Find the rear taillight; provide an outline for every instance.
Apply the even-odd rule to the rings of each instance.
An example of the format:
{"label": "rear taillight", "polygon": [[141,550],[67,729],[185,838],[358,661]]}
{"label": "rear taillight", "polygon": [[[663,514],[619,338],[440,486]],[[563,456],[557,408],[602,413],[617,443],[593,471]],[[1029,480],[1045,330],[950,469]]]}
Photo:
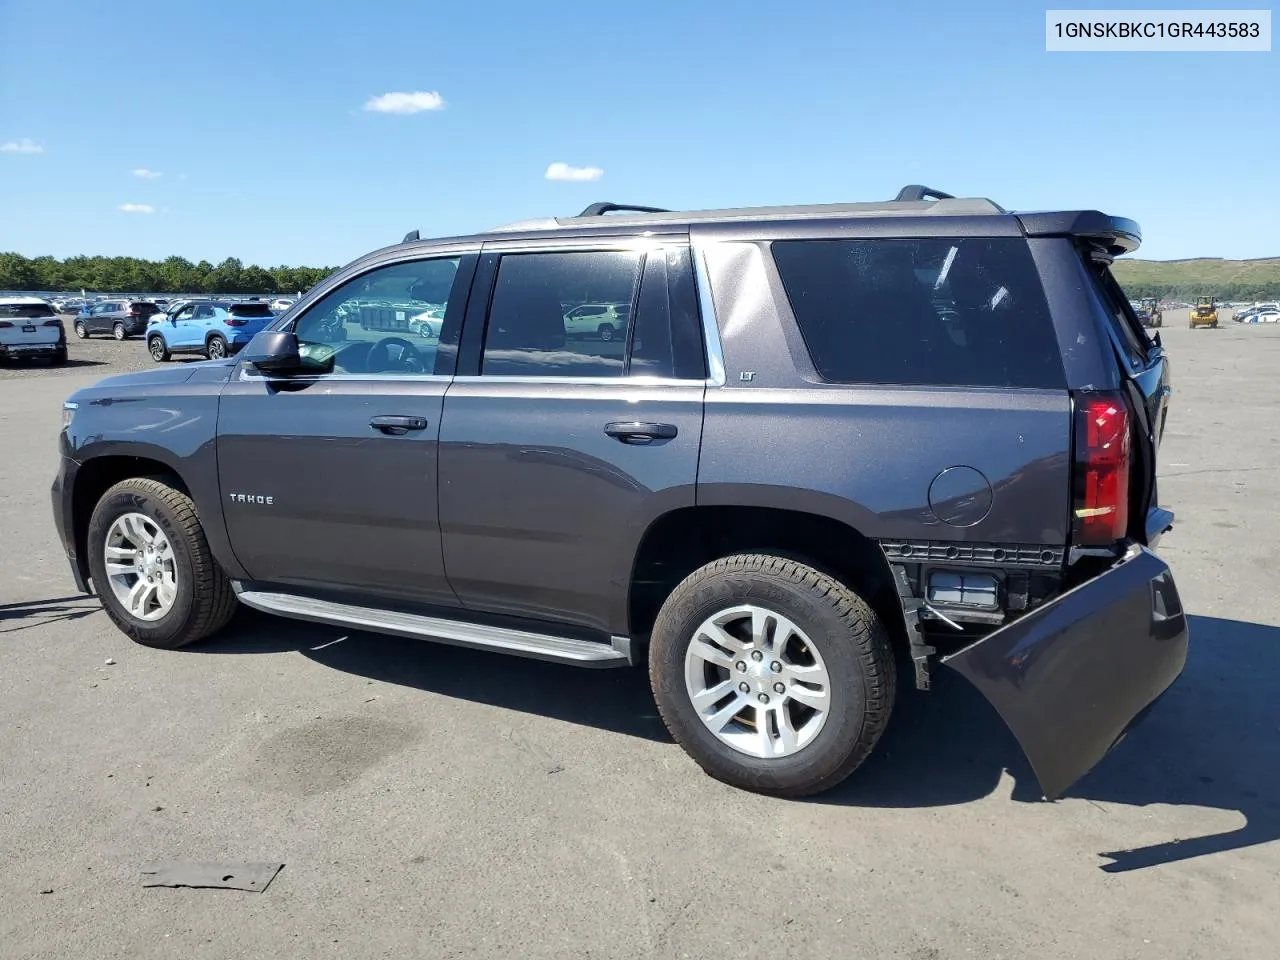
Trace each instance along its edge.
{"label": "rear taillight", "polygon": [[232,316],[227,318],[225,322],[227,326],[237,327],[246,326],[248,321],[245,319]]}
{"label": "rear taillight", "polygon": [[50,319],[43,322],[42,326],[47,327],[62,327],[62,321],[58,319]]}
{"label": "rear taillight", "polygon": [[0,329],[7,329],[12,328],[13,324],[9,321],[5,320],[0,320]]}
{"label": "rear taillight", "polygon": [[1074,470],[1073,540],[1076,545],[1108,545],[1125,537],[1128,525],[1129,481],[1131,462],[1130,419],[1126,401],[1118,394],[1079,394],[1076,399],[1075,426],[1076,452]]}

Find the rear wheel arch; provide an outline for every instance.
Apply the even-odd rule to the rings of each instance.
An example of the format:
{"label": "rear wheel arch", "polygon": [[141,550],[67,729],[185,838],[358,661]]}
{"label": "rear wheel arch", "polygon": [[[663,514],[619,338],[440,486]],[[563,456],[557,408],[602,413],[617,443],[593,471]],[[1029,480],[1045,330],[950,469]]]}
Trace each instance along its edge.
{"label": "rear wheel arch", "polygon": [[629,636],[640,639],[648,635],[664,601],[686,576],[701,567],[723,557],[741,554],[767,554],[801,562],[832,577],[863,598],[882,620],[895,646],[907,647],[908,638],[904,615],[896,590],[890,565],[878,543],[844,522],[808,512],[788,509],[752,506],[695,506],[676,509],[660,516],[648,527],[637,549],[628,583],[627,618]]}

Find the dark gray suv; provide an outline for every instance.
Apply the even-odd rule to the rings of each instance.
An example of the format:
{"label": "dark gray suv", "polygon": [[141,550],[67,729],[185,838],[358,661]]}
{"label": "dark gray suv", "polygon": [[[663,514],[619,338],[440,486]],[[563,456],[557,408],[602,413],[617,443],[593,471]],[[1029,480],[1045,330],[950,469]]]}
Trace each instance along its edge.
{"label": "dark gray suv", "polygon": [[[1092,767],[1182,671],[1188,627],[1169,569],[1152,550],[1173,519],[1156,497],[1156,458],[1170,390],[1166,353],[1141,327],[1108,266],[1140,243],[1137,224],[1094,211],[1019,213],[912,185],[886,203],[674,212],[597,203],[576,217],[522,223],[472,236],[424,241],[415,233],[334,273],[251,341],[238,357],[109,378],[67,400],[53,500],[56,521],[79,588],[92,586],[121,630],[147,646],[180,648],[221,630],[240,603],[284,616],[599,668],[647,663],[658,707],[672,734],[708,773],[737,786],[788,797],[818,792],[841,781],[867,757],[890,720],[901,663],[922,690],[940,663],[975,683],[1013,730],[1050,798]],[[566,321],[580,305],[629,304],[615,338],[567,336]],[[410,321],[438,310],[439,338],[414,336]]]}

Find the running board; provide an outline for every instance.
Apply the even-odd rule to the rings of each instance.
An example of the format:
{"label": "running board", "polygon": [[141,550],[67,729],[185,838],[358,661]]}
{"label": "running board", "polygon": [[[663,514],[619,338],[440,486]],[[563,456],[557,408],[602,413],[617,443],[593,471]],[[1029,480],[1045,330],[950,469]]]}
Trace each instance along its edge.
{"label": "running board", "polygon": [[523,657],[598,668],[630,665],[632,661],[632,645],[629,637],[612,637],[610,645],[489,625],[464,622],[322,600],[292,594],[245,589],[242,583],[232,582],[239,601],[252,608],[285,617],[385,634],[432,640],[459,646],[490,650]]}

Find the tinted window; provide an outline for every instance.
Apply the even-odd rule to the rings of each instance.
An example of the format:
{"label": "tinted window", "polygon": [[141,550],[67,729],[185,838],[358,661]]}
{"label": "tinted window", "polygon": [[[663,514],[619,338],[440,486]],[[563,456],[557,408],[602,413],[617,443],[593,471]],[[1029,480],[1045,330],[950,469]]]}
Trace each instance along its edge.
{"label": "tinted window", "polygon": [[1065,375],[1040,281],[1025,240],[1010,238],[965,238],[961,239],[814,240],[775,241],[772,251],[806,346],[821,377],[831,382],[1009,387],[1065,388]]}
{"label": "tinted window", "polygon": [[480,373],[490,375],[599,377],[624,375],[627,312],[619,315],[619,325],[603,323],[597,328],[573,324],[573,337],[566,331],[566,316],[581,306],[605,303],[631,303],[635,296],[643,253],[626,251],[585,251],[558,253],[511,254],[502,257],[490,305]]}
{"label": "tinted window", "polygon": [[273,317],[274,315],[267,304],[259,303],[251,303],[249,304],[234,304],[230,306],[230,311],[231,315],[239,317],[254,317],[258,318],[267,317]]}
{"label": "tinted window", "polygon": [[331,291],[304,312],[293,324],[305,364],[318,372],[397,374],[434,373],[441,323],[450,298],[460,258],[440,258],[387,265],[354,278]]}
{"label": "tinted window", "polygon": [[0,304],[0,319],[35,319],[51,317],[55,315],[54,310],[47,304]]}

